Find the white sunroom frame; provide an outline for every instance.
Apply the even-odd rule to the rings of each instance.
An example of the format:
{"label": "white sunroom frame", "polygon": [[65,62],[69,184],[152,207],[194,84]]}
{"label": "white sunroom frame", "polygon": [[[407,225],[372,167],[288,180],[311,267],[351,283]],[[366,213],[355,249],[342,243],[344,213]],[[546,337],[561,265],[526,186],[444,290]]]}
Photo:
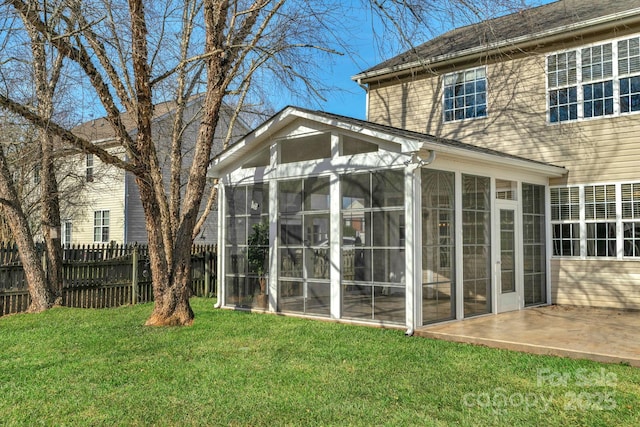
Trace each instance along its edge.
{"label": "white sunroom frame", "polygon": [[[268,311],[275,312],[278,306],[278,188],[272,184],[280,180],[313,176],[330,176],[330,239],[329,243],[330,265],[330,317],[337,320],[342,318],[341,281],[341,203],[340,176],[358,171],[367,171],[402,168],[404,172],[405,247],[405,324],[408,334],[422,325],[422,264],[421,249],[422,245],[421,202],[420,195],[422,166],[455,173],[455,224],[462,224],[462,201],[461,174],[479,175],[491,178],[491,210],[493,219],[495,208],[495,179],[517,180],[519,193],[523,182],[544,185],[548,201],[548,179],[566,174],[564,168],[473,147],[454,141],[444,141],[427,135],[405,131],[354,119],[292,107],[287,107],[213,160],[209,175],[219,178],[218,265],[218,305],[224,305],[226,300],[224,281],[226,276],[225,221],[226,216],[225,185],[241,183],[269,182],[269,235],[271,244],[268,285],[269,303]],[[331,134],[331,157],[294,163],[278,164],[280,142],[319,133]],[[378,146],[379,151],[348,156],[340,156],[342,135],[353,136]],[[546,211],[547,253],[547,303],[550,303],[550,241],[549,208],[547,203]],[[258,156],[269,146],[269,165],[242,169],[243,164]],[[456,291],[456,320],[464,317],[462,292]],[[498,307],[493,283],[491,311],[496,314]],[[456,226],[455,241],[462,242],[462,226]],[[462,278],[462,262],[456,262],[456,277]],[[456,244],[456,259],[462,259],[462,244]],[[496,256],[492,248],[491,265],[495,265]],[[522,201],[518,199],[518,212],[522,212]],[[463,282],[457,279],[457,286],[460,290]],[[355,323],[372,323],[372,322],[348,320]]]}

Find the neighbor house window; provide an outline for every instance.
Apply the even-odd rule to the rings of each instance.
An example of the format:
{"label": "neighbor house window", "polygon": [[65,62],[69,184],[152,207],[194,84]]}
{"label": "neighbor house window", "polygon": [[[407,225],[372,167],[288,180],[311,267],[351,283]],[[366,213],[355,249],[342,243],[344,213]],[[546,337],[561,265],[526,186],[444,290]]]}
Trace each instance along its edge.
{"label": "neighbor house window", "polygon": [[109,210],[103,210],[99,211],[94,211],[94,242],[109,242],[110,214]]}
{"label": "neighbor house window", "polygon": [[444,97],[443,101],[444,119],[445,122],[482,117],[487,117],[487,91],[486,66],[449,74],[444,76]]}
{"label": "neighbor house window", "polygon": [[93,182],[94,163],[93,154],[87,154],[86,157],[86,181],[89,182]]}
{"label": "neighbor house window", "polygon": [[[640,183],[610,183],[579,186],[551,188],[551,218],[553,233],[554,256],[597,257],[619,258],[628,257],[640,257]],[[617,234],[620,229],[622,235]]]}
{"label": "neighbor house window", "polygon": [[63,245],[67,245],[71,244],[72,232],[72,221],[70,220],[66,220],[62,222],[61,226],[62,230],[61,235],[61,242]]}
{"label": "neighbor house window", "polygon": [[551,123],[616,115],[640,110],[640,38],[634,37],[615,40],[607,43],[595,45],[547,56],[548,121]]}

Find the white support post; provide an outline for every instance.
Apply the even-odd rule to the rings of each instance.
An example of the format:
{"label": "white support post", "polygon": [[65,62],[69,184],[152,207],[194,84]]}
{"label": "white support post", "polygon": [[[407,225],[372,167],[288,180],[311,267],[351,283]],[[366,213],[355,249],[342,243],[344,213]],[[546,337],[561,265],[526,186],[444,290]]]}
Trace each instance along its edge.
{"label": "white support post", "polygon": [[[330,314],[332,318],[337,319],[342,318],[342,288],[341,290],[342,268],[341,260],[342,242],[341,211],[341,199],[340,174],[334,173],[330,178],[330,252],[329,256],[330,260]],[[340,153],[340,136],[333,132],[331,140],[332,158],[337,159]]]}
{"label": "white support post", "polygon": [[463,238],[463,221],[462,208],[463,204],[462,187],[462,174],[459,172],[455,172],[455,247],[455,277],[456,315],[456,319],[460,320],[464,318],[464,302],[463,267],[464,263]]}
{"label": "white support post", "polygon": [[403,170],[405,170],[404,200],[405,214],[405,309],[407,333],[413,333],[419,321],[420,313],[418,313],[420,288],[421,280],[417,279],[420,266],[417,263],[417,259],[420,252],[419,243],[421,231],[416,228],[419,221],[417,218],[417,213],[420,201],[419,194],[416,193],[417,183],[419,180],[417,176],[420,172],[420,168],[411,164]]}
{"label": "white support post", "polygon": [[225,285],[226,263],[225,261],[227,256],[225,243],[227,226],[226,221],[226,193],[222,178],[218,183],[218,195],[217,199],[218,205],[218,214],[217,233],[218,239],[216,277],[216,292],[217,298],[216,307],[220,307],[226,304]]}
{"label": "white support post", "polygon": [[342,240],[340,210],[341,210],[340,195],[341,195],[339,174],[334,174],[330,179],[330,279],[330,284],[331,306],[330,311],[332,319],[338,319],[342,317],[342,302],[341,298],[342,294],[341,285],[342,274],[341,259]]}
{"label": "white support post", "polygon": [[[278,182],[275,180],[269,180],[269,240],[270,244],[269,259],[269,272],[268,283],[269,305],[269,311],[273,312],[277,311],[278,303],[278,279],[279,275],[278,266],[278,242],[277,238],[278,232],[278,214],[279,210],[278,195]],[[277,168],[278,152],[278,143],[273,143],[270,148],[270,156],[271,170],[273,171]]]}

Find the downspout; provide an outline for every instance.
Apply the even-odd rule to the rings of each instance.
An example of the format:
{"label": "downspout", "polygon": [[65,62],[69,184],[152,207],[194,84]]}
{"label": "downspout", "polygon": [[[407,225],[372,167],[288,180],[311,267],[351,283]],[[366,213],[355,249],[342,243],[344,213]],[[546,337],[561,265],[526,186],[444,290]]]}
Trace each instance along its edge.
{"label": "downspout", "polygon": [[369,120],[369,95],[368,86],[362,83],[360,78],[359,77],[356,81],[356,82],[365,92],[366,96],[365,103],[365,120]]}
{"label": "downspout", "polygon": [[429,157],[425,160],[421,158],[416,152],[411,152],[411,158],[403,162],[411,171],[415,170],[416,168],[426,166],[432,163],[436,159],[436,154],[435,150],[430,150]]}
{"label": "downspout", "polygon": [[422,166],[426,166],[431,164],[435,159],[436,158],[436,154],[435,150],[431,150],[429,157],[425,160],[423,160],[423,162]]}
{"label": "downspout", "polygon": [[[416,152],[411,153],[411,158],[403,163],[413,172],[417,168],[426,166],[430,164],[435,160],[436,156],[435,150],[430,150],[430,154],[426,160],[421,159]],[[410,337],[414,335],[415,330],[411,327],[405,331],[405,336]],[[415,320],[411,323],[416,323],[416,318]]]}

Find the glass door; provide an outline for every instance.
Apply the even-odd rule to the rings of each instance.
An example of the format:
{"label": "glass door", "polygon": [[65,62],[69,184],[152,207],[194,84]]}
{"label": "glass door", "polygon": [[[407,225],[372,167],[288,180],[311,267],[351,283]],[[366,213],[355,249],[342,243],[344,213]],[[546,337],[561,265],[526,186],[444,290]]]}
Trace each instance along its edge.
{"label": "glass door", "polygon": [[519,226],[516,203],[507,201],[497,201],[496,206],[498,215],[496,215],[496,258],[495,273],[496,293],[498,297],[497,306],[498,312],[512,311],[520,309],[522,305],[522,284],[520,278],[520,270],[518,266],[520,261]]}

